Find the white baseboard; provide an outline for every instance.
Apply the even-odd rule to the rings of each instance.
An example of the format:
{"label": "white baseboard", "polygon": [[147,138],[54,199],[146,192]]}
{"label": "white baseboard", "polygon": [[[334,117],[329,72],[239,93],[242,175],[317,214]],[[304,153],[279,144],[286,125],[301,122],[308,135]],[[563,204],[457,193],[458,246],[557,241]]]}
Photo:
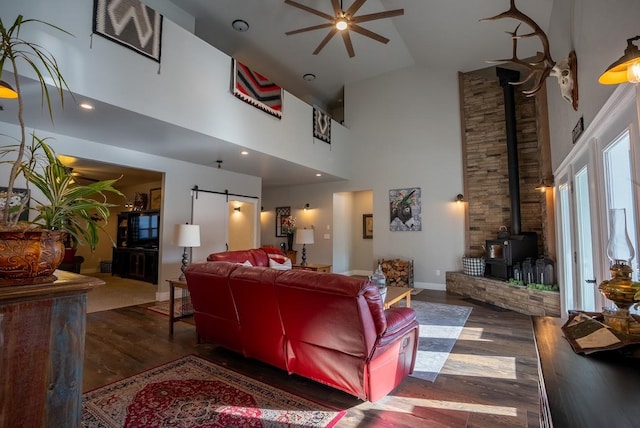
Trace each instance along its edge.
{"label": "white baseboard", "polygon": [[433,283],[429,283],[415,282],[414,284],[414,288],[426,289],[431,290],[442,291],[446,291],[446,284]]}

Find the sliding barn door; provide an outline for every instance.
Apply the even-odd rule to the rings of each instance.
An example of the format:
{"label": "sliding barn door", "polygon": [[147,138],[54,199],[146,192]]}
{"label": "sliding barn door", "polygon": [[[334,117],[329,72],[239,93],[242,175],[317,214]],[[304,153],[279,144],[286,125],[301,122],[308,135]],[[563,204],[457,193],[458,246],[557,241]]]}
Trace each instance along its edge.
{"label": "sliding barn door", "polygon": [[197,262],[206,260],[207,256],[212,253],[226,251],[228,246],[228,206],[227,195],[223,194],[198,191],[200,192],[194,192],[193,201],[193,207],[192,224],[200,225],[201,245],[192,249],[192,261]]}

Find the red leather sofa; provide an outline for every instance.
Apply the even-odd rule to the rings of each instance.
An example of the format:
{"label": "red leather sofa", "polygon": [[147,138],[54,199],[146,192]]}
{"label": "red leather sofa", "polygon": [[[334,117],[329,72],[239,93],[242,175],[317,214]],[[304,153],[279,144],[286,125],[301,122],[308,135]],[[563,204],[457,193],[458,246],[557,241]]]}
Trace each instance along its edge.
{"label": "red leather sofa", "polygon": [[245,260],[234,259],[233,262],[207,262],[190,264],[185,273],[193,306],[198,342],[212,343],[299,375],[344,391],[365,400],[376,401],[395,389],[413,370],[418,345],[418,325],[413,308],[392,308],[385,310],[377,287],[367,281],[341,275],[300,270],[277,270],[261,266],[253,267],[242,266]]}

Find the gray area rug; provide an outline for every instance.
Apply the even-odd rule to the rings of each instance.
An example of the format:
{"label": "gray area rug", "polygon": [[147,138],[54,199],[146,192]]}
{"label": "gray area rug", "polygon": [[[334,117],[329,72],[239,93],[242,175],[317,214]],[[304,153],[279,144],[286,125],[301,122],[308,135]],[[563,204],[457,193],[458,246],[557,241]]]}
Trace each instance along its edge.
{"label": "gray area rug", "polygon": [[425,380],[433,382],[444,365],[471,312],[471,307],[434,303],[412,300],[410,305],[415,311],[420,325],[419,336],[420,336],[415,367],[412,376]]}

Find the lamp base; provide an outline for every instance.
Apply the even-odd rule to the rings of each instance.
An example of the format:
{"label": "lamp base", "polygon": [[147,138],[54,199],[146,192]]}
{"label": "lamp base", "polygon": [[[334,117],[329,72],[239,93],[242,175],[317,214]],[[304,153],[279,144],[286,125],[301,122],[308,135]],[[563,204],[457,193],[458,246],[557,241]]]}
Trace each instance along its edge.
{"label": "lamp base", "polygon": [[303,244],[302,253],[301,267],[302,266],[307,266],[306,255],[306,244]]}
{"label": "lamp base", "polygon": [[186,278],[184,273],[188,266],[188,256],[187,249],[185,246],[182,258],[181,273],[178,279],[181,281],[185,281],[187,279]]}

